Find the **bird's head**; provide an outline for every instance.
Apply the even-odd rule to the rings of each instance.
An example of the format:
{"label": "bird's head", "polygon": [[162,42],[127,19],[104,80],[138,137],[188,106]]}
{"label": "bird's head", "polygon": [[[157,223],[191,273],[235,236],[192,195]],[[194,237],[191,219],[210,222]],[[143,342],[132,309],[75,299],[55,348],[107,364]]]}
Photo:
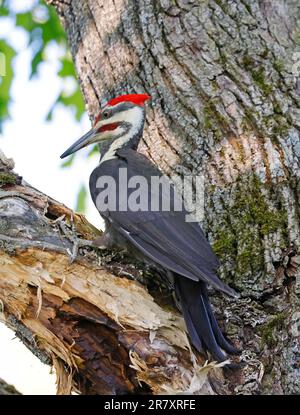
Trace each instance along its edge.
{"label": "bird's head", "polygon": [[145,115],[144,102],[152,97],[146,94],[127,94],[112,99],[104,106],[96,117],[94,123],[93,128],[67,149],[60,157],[63,158],[91,144],[119,140],[119,146],[121,147],[125,145],[142,131],[144,122]]}

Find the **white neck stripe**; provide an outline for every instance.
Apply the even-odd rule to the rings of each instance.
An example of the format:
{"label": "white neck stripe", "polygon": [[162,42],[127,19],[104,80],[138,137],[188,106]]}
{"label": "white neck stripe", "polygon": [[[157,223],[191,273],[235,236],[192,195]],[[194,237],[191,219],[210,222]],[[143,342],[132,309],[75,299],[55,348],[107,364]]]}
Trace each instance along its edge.
{"label": "white neck stripe", "polygon": [[[122,147],[129,142],[131,138],[135,136],[139,131],[142,126],[143,120],[143,109],[139,107],[134,107],[128,110],[124,111],[117,114],[113,117],[113,122],[120,122],[124,121],[132,125],[127,133],[121,136],[114,141],[112,143],[107,152],[103,156],[100,160],[100,165],[105,161],[116,158],[116,151]],[[115,135],[118,135],[123,130],[121,126],[114,130]],[[111,124],[112,119],[108,120]]]}

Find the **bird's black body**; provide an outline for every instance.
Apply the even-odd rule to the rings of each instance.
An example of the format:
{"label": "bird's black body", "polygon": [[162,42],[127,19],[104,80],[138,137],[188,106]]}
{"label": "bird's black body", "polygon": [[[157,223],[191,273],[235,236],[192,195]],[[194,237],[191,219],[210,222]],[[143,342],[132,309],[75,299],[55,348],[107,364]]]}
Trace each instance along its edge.
{"label": "bird's black body", "polygon": [[[214,358],[220,361],[225,360],[226,356],[221,352],[220,347],[230,353],[236,351],[224,338],[219,328],[212,311],[207,294],[206,283],[231,295],[235,292],[220,281],[216,274],[218,262],[198,223],[184,221],[186,211],[174,211],[171,203],[171,211],[143,211],[133,212],[129,210],[125,211],[113,211],[107,210],[100,212],[107,224],[107,230],[113,238],[117,233],[123,237],[117,241],[124,241],[131,244],[147,258],[157,264],[162,268],[173,273],[175,290],[180,301],[183,313],[193,345],[199,350],[209,350]],[[163,175],[146,157],[134,150],[127,148],[118,150],[115,158],[100,164],[93,172],[90,178],[90,191],[94,202],[97,208],[97,196],[102,189],[97,187],[97,181],[99,177],[112,176],[118,185],[119,179],[119,169],[126,169],[128,180],[134,176],[144,176],[149,185],[148,198],[150,207],[150,177]],[[172,186],[171,199],[178,197]],[[133,189],[126,189],[128,199]],[[117,191],[118,197],[122,197],[122,188]],[[161,198],[168,195],[160,194]]]}
{"label": "bird's black body", "polygon": [[[129,246],[148,262],[152,262],[167,274],[173,278],[175,291],[178,297],[192,343],[196,349],[209,351],[213,357],[219,361],[225,360],[226,356],[221,349],[229,353],[236,353],[235,349],[229,344],[220,331],[209,302],[207,291],[208,284],[230,295],[235,295],[234,291],[220,280],[217,275],[218,261],[198,223],[186,221],[187,211],[174,209],[179,197],[172,185],[167,194],[163,187],[158,195],[153,190],[151,183],[152,177],[162,177],[162,172],[144,156],[136,151],[139,141],[142,136],[145,116],[144,103],[150,96],[143,94],[131,94],[111,99],[96,118],[93,128],[62,154],[62,159],[89,144],[100,143],[101,158],[99,166],[94,170],[90,178],[90,190],[92,198],[99,212],[106,222],[106,241],[113,238],[114,243]],[[136,189],[127,186],[127,181],[138,176],[142,177],[146,186],[143,187],[143,200],[147,200],[147,208],[140,210],[132,209],[130,205],[126,206],[119,201],[128,202]],[[99,204],[99,197],[104,189],[99,181],[108,176],[115,184],[115,206],[111,205]],[[156,210],[152,209],[151,200],[158,197],[158,206]],[[171,207],[165,210],[163,202],[168,198]],[[121,182],[122,173],[126,170],[126,184]]]}

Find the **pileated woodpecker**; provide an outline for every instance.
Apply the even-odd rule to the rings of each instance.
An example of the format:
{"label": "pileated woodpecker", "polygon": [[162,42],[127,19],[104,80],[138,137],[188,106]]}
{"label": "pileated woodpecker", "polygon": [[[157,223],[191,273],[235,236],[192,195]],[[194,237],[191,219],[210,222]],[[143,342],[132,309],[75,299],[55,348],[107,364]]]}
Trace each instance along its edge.
{"label": "pileated woodpecker", "polygon": [[[99,164],[90,176],[90,190],[93,201],[106,224],[106,230],[101,243],[107,245],[112,244],[129,247],[143,256],[147,262],[153,263],[173,278],[175,291],[179,300],[191,341],[197,351],[209,351],[213,358],[222,362],[227,358],[223,351],[233,354],[238,352],[224,337],[214,316],[208,297],[207,288],[208,284],[232,296],[236,293],[216,276],[218,261],[198,223],[185,221],[185,211],[178,211],[173,208],[177,192],[173,189],[169,211],[163,210],[160,203],[158,210],[146,210],[134,211],[130,209],[118,208],[119,204],[115,203],[116,209],[102,207],[96,202],[101,190],[98,183],[99,179],[109,176],[119,185],[120,169],[126,169],[128,180],[135,176],[142,176],[150,186],[151,176],[161,177],[163,173],[143,155],[137,152],[137,147],[143,133],[145,114],[144,102],[151,97],[145,94],[129,94],[112,99],[104,106],[96,118],[92,129],[64,152],[60,158],[64,158],[90,144],[99,143],[101,156]],[[129,198],[133,189],[116,186],[119,192],[116,196],[117,202],[125,198]],[[148,206],[150,206],[151,192],[148,185],[147,192]],[[160,201],[167,195],[163,194],[159,196]]]}

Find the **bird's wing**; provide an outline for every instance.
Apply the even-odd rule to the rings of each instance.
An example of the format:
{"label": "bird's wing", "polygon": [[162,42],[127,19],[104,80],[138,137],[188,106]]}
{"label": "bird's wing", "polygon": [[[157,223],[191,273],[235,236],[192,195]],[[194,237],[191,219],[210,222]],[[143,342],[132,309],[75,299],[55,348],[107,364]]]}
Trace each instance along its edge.
{"label": "bird's wing", "polygon": [[[187,211],[150,211],[152,210],[134,212],[133,211],[113,211],[101,212],[111,224],[119,232],[146,256],[163,267],[195,281],[201,280],[233,296],[235,292],[217,277],[218,261],[198,223],[184,221]],[[147,158],[132,150],[123,150],[118,152],[126,164],[128,171],[128,178],[137,175],[147,177],[162,174]],[[102,170],[103,174],[107,173],[103,162]],[[151,198],[150,188],[146,197]],[[174,192],[171,197],[177,197]],[[91,185],[92,195],[94,190]],[[93,197],[95,203],[95,193]],[[162,193],[162,198],[166,196]]]}

